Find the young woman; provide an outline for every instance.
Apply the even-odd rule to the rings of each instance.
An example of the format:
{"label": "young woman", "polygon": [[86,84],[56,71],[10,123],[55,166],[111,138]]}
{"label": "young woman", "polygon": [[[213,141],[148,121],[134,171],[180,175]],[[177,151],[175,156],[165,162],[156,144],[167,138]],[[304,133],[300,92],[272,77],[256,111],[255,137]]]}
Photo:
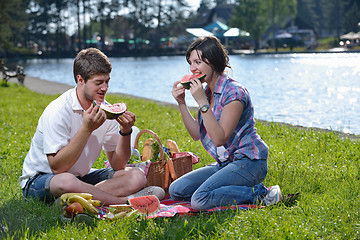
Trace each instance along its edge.
{"label": "young woman", "polygon": [[185,89],[178,80],[173,84],[172,94],[178,104],[183,120],[188,132],[195,141],[200,139],[204,147],[215,160],[215,164],[209,165],[188,173],[171,184],[169,190],[170,196],[175,200],[185,200],[190,201],[193,208],[199,210],[205,210],[215,207],[237,204],[258,203],[262,202],[266,205],[274,204],[282,200],[282,195],[278,185],[267,188],[262,183],[267,173],[267,167],[268,147],[256,132],[253,108],[249,93],[246,88],[227,76],[224,71],[228,64],[229,58],[226,50],[216,37],[201,37],[194,41],[189,47],[186,53],[186,59],[190,66],[190,71],[194,74],[206,74],[205,81],[207,85],[203,90],[202,82],[198,79],[191,80],[190,92],[199,106],[198,116],[196,120],[191,116],[185,101]]}

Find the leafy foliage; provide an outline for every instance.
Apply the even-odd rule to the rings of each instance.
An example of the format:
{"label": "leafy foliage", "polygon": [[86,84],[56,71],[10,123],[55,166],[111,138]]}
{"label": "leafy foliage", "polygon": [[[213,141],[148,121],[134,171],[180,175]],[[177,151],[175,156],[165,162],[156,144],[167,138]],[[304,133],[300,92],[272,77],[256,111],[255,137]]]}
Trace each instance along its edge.
{"label": "leafy foliage", "polygon": [[0,1],[0,23],[1,21],[0,28],[0,53],[4,51],[10,50],[15,51],[15,47],[17,43],[21,42],[21,36],[20,32],[24,32],[26,24],[27,18],[27,14],[25,13],[26,7],[26,1],[18,0],[11,1]]}
{"label": "leafy foliage", "polygon": [[296,17],[296,11],[297,1],[295,0],[288,1],[284,0],[255,0],[251,1],[245,0],[238,0],[238,5],[235,7],[230,24],[235,27],[239,27],[249,32],[255,41],[260,41],[262,36],[266,30],[272,27],[279,25],[283,25],[286,23],[285,19],[291,17]]}

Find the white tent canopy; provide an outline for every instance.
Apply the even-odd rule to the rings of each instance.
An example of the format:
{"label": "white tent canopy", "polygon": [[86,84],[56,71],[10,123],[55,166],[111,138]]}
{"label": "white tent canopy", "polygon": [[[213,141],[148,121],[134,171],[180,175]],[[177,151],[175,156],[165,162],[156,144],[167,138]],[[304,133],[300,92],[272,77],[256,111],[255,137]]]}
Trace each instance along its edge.
{"label": "white tent canopy", "polygon": [[226,37],[231,37],[246,36],[250,36],[250,34],[248,32],[241,30],[238,28],[231,28],[222,35]]}
{"label": "white tent canopy", "polygon": [[347,39],[351,40],[360,39],[360,32],[356,33],[352,32],[350,32],[346,34],[340,36],[340,39]]}
{"label": "white tent canopy", "polygon": [[212,36],[214,34],[210,32],[206,30],[205,30],[202,28],[187,28],[186,31],[191,34],[195,36],[196,37]]}
{"label": "white tent canopy", "polygon": [[284,33],[281,33],[275,36],[275,38],[279,39],[288,38],[292,38],[293,36],[293,35],[287,32],[282,32]]}

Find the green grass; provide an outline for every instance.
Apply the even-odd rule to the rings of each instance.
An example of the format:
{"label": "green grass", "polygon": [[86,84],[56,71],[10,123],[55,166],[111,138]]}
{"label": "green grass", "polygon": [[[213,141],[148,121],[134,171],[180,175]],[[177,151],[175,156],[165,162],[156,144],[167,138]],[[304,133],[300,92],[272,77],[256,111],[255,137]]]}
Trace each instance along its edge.
{"label": "green grass", "polygon": [[[113,222],[98,221],[90,225],[79,223],[65,223],[60,220],[61,209],[31,200],[24,202],[18,180],[21,174],[22,164],[29,148],[31,139],[35,131],[38,119],[46,105],[58,96],[39,94],[13,83],[8,87],[0,87],[0,161],[0,239],[178,239],[359,239],[360,218],[359,214],[360,174],[359,160],[360,156],[360,146],[358,138],[353,139],[340,137],[338,133],[321,131],[314,129],[301,129],[281,124],[258,121],[256,126],[260,135],[270,147],[269,163],[269,172],[265,182],[266,186],[280,184],[283,194],[301,192],[302,196],[297,204],[291,207],[279,206],[243,211],[225,211],[218,214],[143,220],[128,219]],[[199,156],[201,161],[193,167],[198,168],[213,161],[202,147],[200,142],[193,142],[183,126],[180,114],[177,108],[160,105],[154,102],[114,95],[107,96],[109,102],[126,102],[129,110],[133,111],[137,116],[136,125],[141,129],[150,129],[156,132],[164,143],[166,139],[173,139],[178,143],[180,150],[193,152]],[[96,163],[97,167],[103,167],[104,153]],[[146,135],[140,142],[145,141]]]}

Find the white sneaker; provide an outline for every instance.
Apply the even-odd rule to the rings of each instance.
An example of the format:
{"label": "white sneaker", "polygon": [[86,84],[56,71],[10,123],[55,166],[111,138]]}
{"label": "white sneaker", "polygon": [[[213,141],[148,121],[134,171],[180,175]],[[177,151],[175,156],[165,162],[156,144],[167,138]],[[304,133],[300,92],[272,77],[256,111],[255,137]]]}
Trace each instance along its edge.
{"label": "white sneaker", "polygon": [[127,197],[131,198],[140,197],[151,195],[155,195],[159,200],[162,200],[163,199],[165,195],[165,191],[160,187],[156,186],[149,186]]}
{"label": "white sneaker", "polygon": [[263,203],[267,206],[269,206],[277,203],[278,202],[283,200],[283,197],[279,186],[277,185],[273,186],[270,186],[268,189],[268,191],[265,196],[262,200]]}

